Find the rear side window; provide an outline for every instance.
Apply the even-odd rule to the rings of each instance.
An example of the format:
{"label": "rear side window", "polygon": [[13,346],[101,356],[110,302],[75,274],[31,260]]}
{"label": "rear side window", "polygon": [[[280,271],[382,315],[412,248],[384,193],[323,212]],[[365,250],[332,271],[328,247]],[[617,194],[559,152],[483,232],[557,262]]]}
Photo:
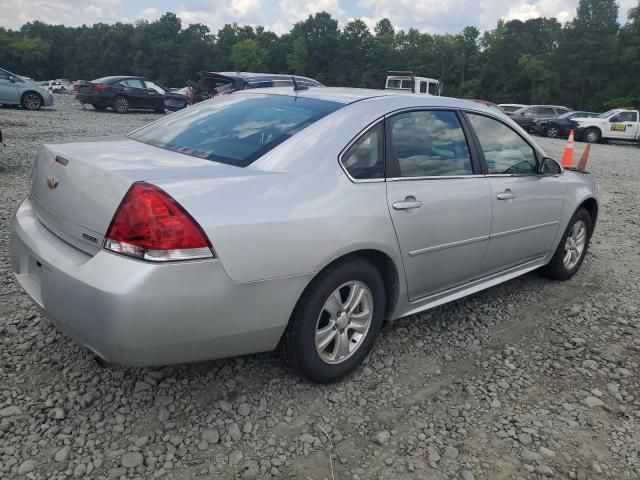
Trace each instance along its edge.
{"label": "rear side window", "polygon": [[233,94],[197,104],[142,128],[130,134],[130,138],[158,147],[222,163],[243,167],[247,166],[278,145],[313,123],[342,107],[342,103],[292,96],[257,94]]}
{"label": "rear side window", "polygon": [[537,174],[538,170],[535,152],[531,146],[513,130],[504,124],[491,118],[471,113],[466,113],[476,133],[481,145],[487,165],[490,174]]}
{"label": "rear side window", "polygon": [[465,136],[456,114],[450,111],[415,111],[396,115],[390,119],[391,139],[390,153],[396,157],[401,177],[443,176],[450,175],[469,175],[473,173],[471,159]]}
{"label": "rear side window", "polygon": [[359,138],[349,149],[342,158],[342,163],[345,168],[354,179],[372,179],[384,177],[383,142],[384,130],[382,124],[380,123],[370,129]]}
{"label": "rear side window", "polygon": [[138,88],[142,89],[146,88],[142,81],[138,79],[126,79],[119,82],[121,85],[132,88]]}

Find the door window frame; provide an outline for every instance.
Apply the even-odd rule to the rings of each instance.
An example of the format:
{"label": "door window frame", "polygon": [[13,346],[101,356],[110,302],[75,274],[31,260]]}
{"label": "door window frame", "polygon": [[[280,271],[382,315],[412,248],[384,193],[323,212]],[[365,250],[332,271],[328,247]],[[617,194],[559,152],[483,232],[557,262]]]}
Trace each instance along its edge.
{"label": "door window frame", "polygon": [[[477,153],[479,157],[482,170],[484,176],[493,177],[529,177],[533,176],[538,177],[554,175],[560,174],[549,174],[542,173],[542,168],[544,155],[535,144],[532,143],[526,138],[516,129],[501,119],[487,113],[475,110],[465,109],[462,114],[467,122],[470,130],[473,141],[477,147]],[[504,174],[489,173],[488,168],[480,140],[476,132],[466,114],[471,114],[486,117],[499,123],[505,126],[511,130],[527,144],[531,148],[534,153],[537,165],[537,173],[510,173]],[[565,170],[562,169],[560,175]]]}
{"label": "door window frame", "polygon": [[[385,177],[386,181],[405,181],[428,180],[436,180],[458,178],[456,179],[474,178],[482,175],[480,159],[476,147],[470,135],[470,127],[461,112],[458,108],[436,107],[412,107],[406,109],[398,110],[385,115],[384,121],[385,123]],[[393,142],[390,125],[391,119],[398,115],[415,112],[428,112],[432,111],[444,111],[453,113],[457,118],[464,135],[469,153],[473,173],[465,175],[439,175],[417,176],[410,177],[401,175],[400,165],[396,157],[392,153]]]}

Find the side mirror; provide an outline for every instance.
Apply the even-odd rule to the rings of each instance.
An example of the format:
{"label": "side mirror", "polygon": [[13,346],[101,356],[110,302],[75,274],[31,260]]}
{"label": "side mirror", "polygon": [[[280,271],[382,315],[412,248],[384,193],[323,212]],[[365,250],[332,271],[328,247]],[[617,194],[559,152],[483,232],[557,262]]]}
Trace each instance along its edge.
{"label": "side mirror", "polygon": [[16,83],[18,79],[14,76],[9,76],[8,79],[10,82],[15,83]]}
{"label": "side mirror", "polygon": [[617,116],[613,116],[615,117],[610,117],[609,122],[612,123],[617,122],[619,121]]}
{"label": "side mirror", "polygon": [[542,161],[541,170],[540,174],[553,175],[559,174],[563,171],[560,165],[557,161],[553,159],[548,157],[544,157]]}

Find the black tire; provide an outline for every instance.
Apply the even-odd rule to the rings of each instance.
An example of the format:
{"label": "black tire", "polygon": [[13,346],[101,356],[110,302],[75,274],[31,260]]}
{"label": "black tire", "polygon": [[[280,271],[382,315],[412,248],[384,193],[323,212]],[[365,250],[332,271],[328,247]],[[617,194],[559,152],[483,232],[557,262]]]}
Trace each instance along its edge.
{"label": "black tire", "polygon": [[585,130],[582,136],[582,140],[587,143],[599,143],[601,140],[601,133],[599,129],[597,128],[593,127],[586,130]]}
{"label": "black tire", "polygon": [[[543,273],[549,278],[562,281],[570,279],[579,269],[586,255],[593,230],[593,220],[587,210],[583,208],[579,208],[574,214],[568,224],[566,229],[550,262],[543,269]],[[564,259],[567,240],[575,224],[581,221],[585,223],[586,229],[586,236],[584,248],[576,264],[569,268],[565,265]]]}
{"label": "black tire", "polygon": [[21,101],[21,105],[24,109],[29,110],[39,110],[43,104],[43,100],[40,94],[34,92],[28,91],[30,92],[25,92],[22,96]]}
{"label": "black tire", "polygon": [[[359,257],[351,257],[334,263],[318,274],[306,289],[296,305],[288,326],[280,342],[279,349],[285,363],[301,376],[313,382],[324,384],[336,382],[358,367],[371,350],[381,327],[385,316],[386,298],[384,283],[380,273],[369,261]],[[358,347],[345,359],[337,363],[327,363],[321,357],[316,348],[315,335],[325,303],[334,291],[347,282],[360,282],[368,288],[371,294],[373,310],[368,330],[361,339]]]}
{"label": "black tire", "polygon": [[129,109],[129,102],[127,98],[123,96],[116,96],[112,101],[111,108],[116,112],[122,114],[127,113]]}

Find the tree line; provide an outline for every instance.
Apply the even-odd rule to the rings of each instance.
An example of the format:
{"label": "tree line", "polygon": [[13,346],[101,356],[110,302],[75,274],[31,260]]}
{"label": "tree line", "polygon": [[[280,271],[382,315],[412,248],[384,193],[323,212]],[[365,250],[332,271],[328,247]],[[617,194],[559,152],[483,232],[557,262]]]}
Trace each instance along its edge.
{"label": "tree line", "polygon": [[132,74],[146,76],[168,86],[183,86],[187,79],[198,79],[198,71],[261,71],[307,75],[327,85],[383,88],[386,70],[413,70],[419,75],[437,78],[444,83],[444,94],[449,96],[486,99],[499,103],[549,103],[594,110],[620,106],[640,106],[640,4],[629,11],[628,20],[621,26],[618,21],[619,7],[615,0],[580,0],[574,19],[563,25],[554,18],[538,18],[525,21],[499,21],[494,29],[483,33],[472,25],[455,34],[429,34],[413,29],[396,31],[388,19],[379,20],[372,32],[362,20],[354,20],[339,28],[338,21],[323,11],[295,24],[289,32],[279,36],[265,28],[230,24],[213,33],[204,24],[191,24],[185,28],[175,13],[166,13],[156,21],[139,20],[134,23],[98,24],[76,27],[29,22],[16,31],[0,28],[0,65],[16,73],[39,79],[69,78],[87,80],[113,74]]}

